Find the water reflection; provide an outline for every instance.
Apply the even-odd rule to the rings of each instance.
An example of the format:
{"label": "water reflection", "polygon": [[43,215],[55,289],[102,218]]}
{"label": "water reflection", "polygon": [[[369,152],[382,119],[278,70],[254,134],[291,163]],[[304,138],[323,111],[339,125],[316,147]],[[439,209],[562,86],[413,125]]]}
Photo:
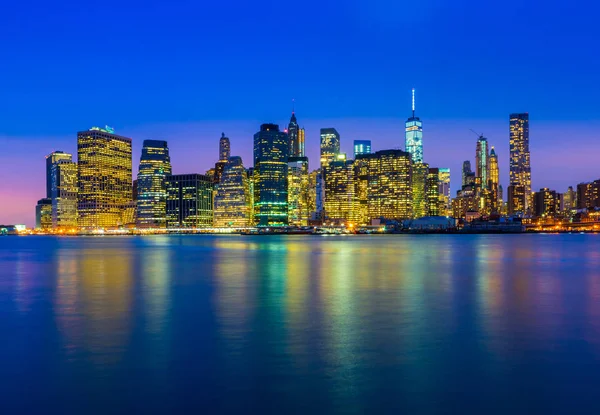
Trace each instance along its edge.
{"label": "water reflection", "polygon": [[[381,412],[393,407],[399,412],[437,412],[461,406],[465,394],[491,397],[508,414],[523,390],[543,403],[545,395],[562,396],[569,402],[587,402],[583,392],[600,382],[600,238],[576,235],[544,236],[473,236],[436,236],[324,237],[162,236],[138,238],[19,238],[11,249],[0,250],[0,261],[8,274],[0,279],[1,312],[0,327],[12,335],[0,347],[0,355],[16,361],[23,357],[14,350],[25,350],[35,364],[25,367],[23,379],[35,377],[34,367],[44,363],[50,378],[75,395],[111,397],[143,412],[173,409],[197,396],[205,412],[254,410],[261,413],[277,408],[282,412]],[[584,371],[587,380],[570,389],[561,378],[577,379]],[[479,413],[487,413],[483,397],[479,403]]]}

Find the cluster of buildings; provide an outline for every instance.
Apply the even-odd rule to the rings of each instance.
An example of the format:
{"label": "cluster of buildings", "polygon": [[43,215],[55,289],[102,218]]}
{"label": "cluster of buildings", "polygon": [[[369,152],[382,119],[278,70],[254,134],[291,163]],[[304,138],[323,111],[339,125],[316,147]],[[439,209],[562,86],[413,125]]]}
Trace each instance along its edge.
{"label": "cluster of buildings", "polygon": [[311,171],[305,152],[305,129],[300,128],[294,110],[286,130],[275,124],[263,124],[254,136],[254,155],[251,167],[246,167],[241,157],[231,155],[230,141],[223,133],[219,140],[219,157],[214,167],[204,173],[173,174],[167,141],[144,140],[137,177],[132,178],[132,139],[118,135],[113,129],[95,127],[77,134],[77,161],[69,154],[57,150],[46,157],[46,196],[36,205],[36,226],[42,230],[65,231],[129,228],[154,230],[161,229],[235,228],[324,225],[349,227],[442,216],[466,221],[503,215],[532,219],[554,217],[581,209],[593,210],[600,207],[600,181],[578,185],[575,192],[571,187],[564,195],[548,189],[532,192],[529,144],[529,118],[527,113],[510,115],[510,181],[505,200],[499,178],[498,156],[483,135],[477,135],[474,168],[469,160],[463,163],[461,188],[451,198],[449,169],[431,166],[423,160],[423,122],[415,115],[414,89],[412,115],[405,121],[405,150],[394,149],[372,152],[370,140],[354,140],[354,154],[350,157],[340,151],[341,136],[334,128],[321,128],[320,133],[320,157],[318,168]]}

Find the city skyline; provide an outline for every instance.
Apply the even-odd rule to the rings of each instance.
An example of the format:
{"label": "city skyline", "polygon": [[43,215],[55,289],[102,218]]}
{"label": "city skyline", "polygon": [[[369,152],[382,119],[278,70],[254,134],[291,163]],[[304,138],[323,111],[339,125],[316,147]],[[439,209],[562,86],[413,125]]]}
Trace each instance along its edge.
{"label": "city skyline", "polygon": [[[176,138],[168,139],[172,155],[174,174],[195,172],[202,174],[213,167],[218,155],[219,138],[223,131],[242,131],[253,126],[250,122],[232,124],[230,129],[222,127],[221,123],[199,125],[191,129],[175,126],[169,129]],[[553,163],[549,163],[548,159],[558,148],[536,143],[536,136],[547,137],[559,135],[553,125],[539,126],[534,117],[531,123],[532,187],[534,191],[546,187],[561,192],[565,192],[568,186],[575,186],[579,183],[597,180],[594,165],[578,164],[576,153],[570,160],[571,168],[559,176]],[[471,131],[463,130],[463,120],[437,121],[432,120],[426,123],[433,131],[426,129],[423,136],[429,137],[431,147],[445,145],[446,153],[444,157],[434,153],[427,160],[431,166],[449,166],[451,170],[451,193],[454,198],[461,185],[460,171],[464,160],[471,160],[474,167],[473,151],[476,138]],[[20,192],[7,192],[9,199],[14,202],[0,211],[0,222],[34,224],[32,213],[19,206],[24,203],[35,204],[43,189],[44,162],[28,155],[19,159],[7,159],[9,179],[14,172],[14,178],[0,186],[4,189],[7,183],[23,183],[19,186]],[[351,155],[353,150],[353,137],[372,135],[379,138],[372,139],[373,152],[394,148],[388,144],[396,139],[404,141],[403,123],[400,118],[374,122],[370,120],[326,120],[326,125],[339,125],[341,140],[341,151]],[[508,188],[509,131],[507,114],[504,120],[495,122],[490,134],[485,133],[499,156],[500,182],[504,189]],[[319,125],[298,115],[300,124],[307,127],[306,149],[311,171],[316,168],[319,155]],[[133,176],[137,175],[138,164],[136,160],[141,153],[143,137],[168,136],[155,126],[149,129],[133,129],[122,134],[133,138]],[[76,154],[76,133],[71,137],[44,140],[35,147],[52,149],[47,154],[40,153],[42,158],[56,150]],[[232,155],[239,155],[248,167],[252,158],[251,139],[245,139],[237,134],[225,133],[231,136]],[[214,133],[212,137],[197,141],[197,148],[184,145],[198,130],[203,136]],[[27,177],[18,173],[21,166],[28,166],[25,171],[36,172],[35,176]],[[589,143],[594,149],[593,132],[588,131]],[[480,130],[483,122],[473,123]],[[286,125],[285,118],[279,125]],[[396,149],[403,149],[399,144]],[[453,146],[444,142],[452,142]]]}

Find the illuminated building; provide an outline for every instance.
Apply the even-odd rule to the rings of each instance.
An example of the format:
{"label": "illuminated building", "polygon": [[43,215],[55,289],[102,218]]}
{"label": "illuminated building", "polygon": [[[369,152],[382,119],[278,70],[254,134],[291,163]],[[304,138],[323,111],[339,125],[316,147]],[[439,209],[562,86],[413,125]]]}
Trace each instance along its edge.
{"label": "illuminated building", "polygon": [[254,169],[253,167],[249,167],[246,171],[248,179],[249,187],[250,209],[250,221],[251,227],[255,225],[254,219],[255,221],[254,210]]}
{"label": "illuminated building", "polygon": [[442,206],[440,198],[439,186],[440,182],[440,169],[436,168],[429,168],[428,170],[426,186],[426,196],[427,216],[440,216],[441,214]]}
{"label": "illuminated building", "polygon": [[468,185],[473,183],[469,183],[472,172],[471,168],[471,164],[469,160],[467,160],[463,162],[462,175],[462,187]]}
{"label": "illuminated building", "polygon": [[458,195],[452,199],[452,216],[457,219],[465,219],[469,212],[479,212],[479,202],[478,198],[473,190],[466,188],[456,193]]}
{"label": "illuminated building", "polygon": [[288,221],[287,166],[289,147],[287,134],[279,130],[279,126],[275,124],[263,124],[254,136],[254,209],[255,221],[258,226],[274,226],[287,225]]}
{"label": "illuminated building", "polygon": [[52,211],[52,227],[58,229],[67,229],[77,227],[77,206],[78,200],[77,195],[78,191],[77,164],[67,159],[61,159],[54,163],[51,168],[52,184],[51,189]]}
{"label": "illuminated building", "polygon": [[172,172],[168,146],[166,141],[150,140],[144,140],[137,178],[137,197],[136,201],[137,207],[137,227],[142,228],[166,228],[166,206],[167,192],[166,179]]}
{"label": "illuminated building", "polygon": [[312,200],[311,220],[318,221],[316,222],[322,221],[323,217],[324,207],[325,193],[324,195],[325,187],[324,180],[323,178],[322,169],[317,169],[310,173],[309,179],[310,193]]}
{"label": "illuminated building", "polygon": [[309,219],[315,219],[316,213],[317,182],[317,178],[319,174],[319,170],[314,170],[308,174],[308,189],[307,200],[309,216]]}
{"label": "illuminated building", "polygon": [[306,226],[311,212],[310,201],[309,175],[308,168],[308,157],[288,157],[288,223],[291,225]]}
{"label": "illuminated building", "polygon": [[486,137],[480,136],[477,142],[476,151],[476,177],[479,177],[481,180],[481,187],[485,190],[488,186],[488,159],[489,155],[488,144]]}
{"label": "illuminated building", "polygon": [[537,217],[554,217],[558,214],[560,209],[559,200],[559,195],[554,191],[547,188],[543,188],[539,190],[541,191],[535,193],[533,199],[534,203],[533,204],[534,215]]}
{"label": "illuminated building", "polygon": [[346,160],[345,155],[339,154],[336,160],[332,161],[324,168],[325,188],[325,196],[324,205],[325,217],[327,221],[333,221],[337,223],[347,223],[353,221],[354,187],[354,169],[352,160]]}
{"label": "illuminated building", "polygon": [[230,156],[230,151],[231,147],[229,138],[223,133],[219,141],[219,160],[215,163],[215,167],[206,173],[212,178],[215,185],[219,184],[226,164]]}
{"label": "illuminated building", "polygon": [[419,218],[428,215],[427,198],[427,179],[429,171],[429,165],[426,163],[418,162],[412,164],[412,208],[413,218]]}
{"label": "illuminated building", "polygon": [[592,210],[595,208],[600,208],[600,180],[596,180],[596,181],[588,183],[581,183],[577,185],[577,192],[576,196],[577,204],[577,209],[583,209]]}
{"label": "illuminated building", "polygon": [[293,110],[288,127],[289,147],[289,157],[304,157],[305,153],[305,130],[299,127],[294,111]]}
{"label": "illuminated building", "polygon": [[507,190],[508,196],[508,215],[522,215],[527,211],[526,204],[526,191],[524,186],[516,185],[510,185]]}
{"label": "illuminated building", "polygon": [[137,202],[133,200],[125,204],[121,217],[121,222],[124,226],[132,228],[136,227],[137,207]]}
{"label": "illuminated building", "polygon": [[413,163],[423,163],[423,144],[422,140],[423,136],[423,132],[422,123],[419,118],[415,116],[415,90],[412,88],[412,117],[408,118],[405,124],[405,150],[411,155]]}
{"label": "illuminated building", "polygon": [[439,179],[438,190],[440,199],[441,207],[440,215],[445,216],[451,216],[451,203],[450,172],[450,168],[439,168]]}
{"label": "illuminated building", "polygon": [[219,141],[219,161],[226,162],[229,160],[231,150],[230,141],[228,137],[227,138],[223,132],[222,135]]}
{"label": "illuminated building", "polygon": [[510,114],[510,186],[508,190],[509,207],[508,208],[509,214],[520,215],[526,214],[529,209],[531,200],[531,173],[529,143],[529,118],[528,113]]}
{"label": "illuminated building", "polygon": [[357,156],[355,163],[355,191],[356,203],[355,207],[357,220],[361,224],[365,222],[369,223],[374,219],[384,218],[389,219],[404,220],[412,217],[412,163],[410,154],[400,150],[385,150],[374,153]]}
{"label": "illuminated building", "polygon": [[331,162],[335,160],[340,152],[340,136],[335,128],[322,128],[320,131],[320,159],[322,168],[327,166]]}
{"label": "illuminated building", "polygon": [[577,195],[572,186],[569,186],[567,191],[564,193],[563,204],[564,202],[563,210],[567,212],[569,212],[572,210],[577,208]]}
{"label": "illuminated building", "polygon": [[72,155],[61,151],[55,151],[46,156],[46,198],[52,198],[52,166],[56,163],[61,160],[72,161]]}
{"label": "illuminated building", "polygon": [[167,211],[166,216],[167,228],[193,228],[212,227],[213,223],[213,194],[214,184],[209,176],[198,174],[169,175],[166,180],[167,186]]}
{"label": "illuminated building", "polygon": [[491,213],[499,213],[500,209],[500,202],[502,198],[500,193],[499,182],[499,172],[498,159],[497,155],[493,146],[492,146],[489,157],[488,162],[488,188],[490,192],[490,197],[488,205]]}
{"label": "illuminated building", "polygon": [[47,230],[52,227],[52,200],[49,198],[43,198],[38,201],[36,207],[36,229]]}
{"label": "illuminated building", "polygon": [[122,225],[123,213],[126,207],[132,200],[132,139],[114,134],[114,129],[93,127],[89,131],[78,132],[78,226],[82,228],[101,228],[114,227]]}
{"label": "illuminated building", "polygon": [[357,155],[366,154],[370,154],[371,152],[371,141],[369,140],[354,140],[354,159],[355,157],[355,160]]}
{"label": "illuminated building", "polygon": [[247,172],[243,165],[241,157],[237,156],[232,156],[225,166],[221,179],[214,198],[214,227],[248,227],[252,225],[251,220],[251,202],[250,185]]}

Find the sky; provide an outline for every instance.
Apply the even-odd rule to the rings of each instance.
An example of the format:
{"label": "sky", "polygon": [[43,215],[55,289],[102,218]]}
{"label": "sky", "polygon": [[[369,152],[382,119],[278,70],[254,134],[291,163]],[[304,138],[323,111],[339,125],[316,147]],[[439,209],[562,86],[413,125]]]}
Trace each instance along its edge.
{"label": "sky", "polygon": [[241,155],[247,168],[252,164],[252,136],[265,121],[288,125],[293,99],[299,124],[306,128],[306,147],[312,168],[318,164],[319,128],[334,127],[341,133],[342,150],[351,155],[353,139],[371,139],[375,150],[404,147],[404,122],[411,112],[411,88],[416,88],[417,114],[424,123],[424,159],[433,167],[450,167],[453,195],[460,186],[460,171],[463,160],[474,161],[477,136],[470,129],[484,134],[499,154],[501,185],[508,187],[508,119],[511,112],[529,112],[533,188],[548,187],[561,192],[571,185],[600,178],[598,158],[600,151],[600,55],[598,51],[600,5],[590,1],[505,1],[501,2],[422,0],[409,2],[393,0],[218,1],[45,1],[31,0],[4,4],[0,40],[0,223],[34,225],[35,203],[45,196],[45,155],[56,149],[76,154],[76,132],[95,126],[111,125],[120,134],[133,138],[133,166],[136,173],[143,139],[167,139],[175,173],[205,173],[218,158],[218,140],[222,131],[231,138],[233,155]]}

